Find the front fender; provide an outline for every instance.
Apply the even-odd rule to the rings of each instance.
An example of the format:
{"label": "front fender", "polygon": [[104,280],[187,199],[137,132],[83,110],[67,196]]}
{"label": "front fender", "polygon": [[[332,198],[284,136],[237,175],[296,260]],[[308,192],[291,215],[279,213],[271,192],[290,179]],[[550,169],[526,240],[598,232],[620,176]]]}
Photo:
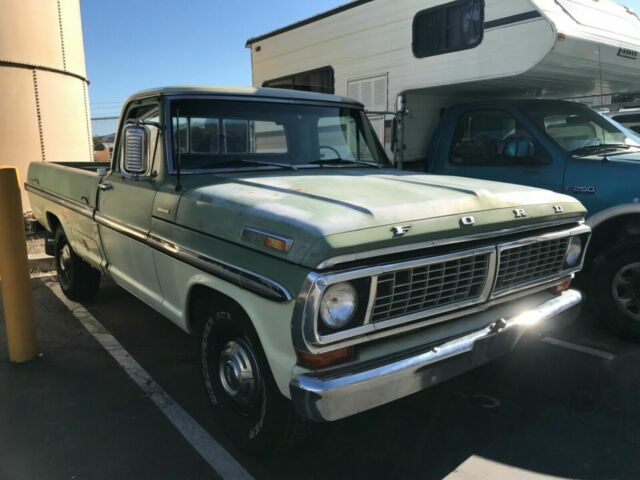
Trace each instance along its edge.
{"label": "front fender", "polygon": [[601,211],[588,218],[586,223],[594,230],[600,225],[613,218],[630,214],[640,214],[640,200],[639,202],[626,204],[617,205]]}

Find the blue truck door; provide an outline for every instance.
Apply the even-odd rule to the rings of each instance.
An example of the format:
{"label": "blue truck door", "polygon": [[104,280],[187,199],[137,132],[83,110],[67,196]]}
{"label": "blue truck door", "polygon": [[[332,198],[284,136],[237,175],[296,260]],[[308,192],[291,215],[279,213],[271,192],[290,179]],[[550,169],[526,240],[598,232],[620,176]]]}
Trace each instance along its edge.
{"label": "blue truck door", "polygon": [[[534,129],[515,114],[506,110],[494,108],[475,108],[460,111],[459,115],[453,115],[448,123],[446,133],[441,129],[447,140],[440,139],[438,150],[430,152],[438,158],[428,160],[434,162],[432,170],[436,173],[455,175],[527,185],[558,191],[563,191],[565,161],[550,154],[542,141],[532,133]],[[530,144],[528,155],[512,157],[507,154],[507,147],[510,140],[515,140]]]}

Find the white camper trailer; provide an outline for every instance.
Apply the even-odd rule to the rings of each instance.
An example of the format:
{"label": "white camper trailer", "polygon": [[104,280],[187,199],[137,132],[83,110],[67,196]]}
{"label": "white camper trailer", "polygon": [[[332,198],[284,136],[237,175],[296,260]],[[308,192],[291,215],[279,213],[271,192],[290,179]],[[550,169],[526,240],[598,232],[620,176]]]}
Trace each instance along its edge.
{"label": "white camper trailer", "polygon": [[[402,95],[411,114],[406,120],[404,161],[424,160],[431,133],[437,124],[441,108],[455,102],[492,97],[573,98],[588,95],[637,91],[640,83],[640,18],[628,8],[608,0],[357,0],[317,16],[248,40],[247,47],[251,49],[254,85],[308,90],[350,96],[359,100],[371,111],[395,110],[397,98]],[[390,116],[372,115],[372,121],[387,148],[391,140]]]}

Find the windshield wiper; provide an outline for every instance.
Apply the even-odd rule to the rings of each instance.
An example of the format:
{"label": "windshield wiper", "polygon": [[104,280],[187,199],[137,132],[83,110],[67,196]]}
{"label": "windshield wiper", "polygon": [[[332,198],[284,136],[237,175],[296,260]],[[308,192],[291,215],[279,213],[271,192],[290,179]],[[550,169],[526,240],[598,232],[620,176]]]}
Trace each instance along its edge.
{"label": "windshield wiper", "polygon": [[291,164],[272,162],[261,161],[248,159],[238,159],[239,162],[249,164],[253,164],[267,166],[271,166],[278,167],[284,169],[288,169],[296,171],[299,169],[297,167]]}
{"label": "windshield wiper", "polygon": [[598,152],[598,151],[603,150],[601,151],[620,149],[628,149],[632,146],[625,144],[599,144],[597,145],[589,145],[577,148],[568,152],[574,156],[588,156]]}
{"label": "windshield wiper", "polygon": [[384,166],[375,162],[371,162],[360,160],[356,160],[333,158],[335,159],[322,159],[309,162],[311,164],[323,165],[340,164],[352,164],[350,165],[359,164],[374,167],[380,169]]}

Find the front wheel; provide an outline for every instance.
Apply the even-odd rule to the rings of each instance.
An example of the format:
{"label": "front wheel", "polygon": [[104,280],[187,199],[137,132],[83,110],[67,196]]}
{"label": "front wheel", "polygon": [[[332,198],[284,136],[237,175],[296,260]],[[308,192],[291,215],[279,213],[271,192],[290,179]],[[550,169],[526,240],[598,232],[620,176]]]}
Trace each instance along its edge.
{"label": "front wheel", "polygon": [[306,436],[309,422],[296,416],[290,401],[282,396],[274,380],[258,339],[246,316],[237,310],[231,308],[212,312],[205,322],[201,338],[201,356],[204,384],[216,419],[227,435],[243,450],[253,453],[265,453],[289,448]]}
{"label": "front wheel", "polygon": [[640,341],[640,239],[635,238],[622,241],[611,246],[595,259],[591,275],[591,291],[603,320],[610,329],[620,336],[638,341]]}
{"label": "front wheel", "polygon": [[99,289],[100,281],[100,272],[92,267],[78,256],[71,247],[62,227],[58,227],[55,234],[55,261],[58,281],[62,290],[66,297],[73,301],[84,301],[93,298]]}

